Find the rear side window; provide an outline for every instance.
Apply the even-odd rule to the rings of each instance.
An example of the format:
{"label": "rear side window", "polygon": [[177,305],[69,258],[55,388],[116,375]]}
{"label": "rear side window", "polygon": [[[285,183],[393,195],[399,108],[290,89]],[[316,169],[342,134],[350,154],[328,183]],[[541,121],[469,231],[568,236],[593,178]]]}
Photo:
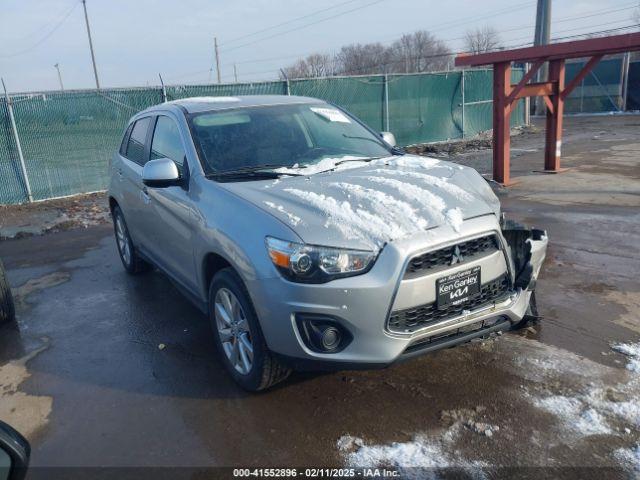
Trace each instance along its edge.
{"label": "rear side window", "polygon": [[146,161],[145,156],[145,144],[149,125],[151,118],[147,117],[137,121],[134,125],[127,145],[126,154],[126,158],[143,166]]}
{"label": "rear side window", "polygon": [[180,133],[176,122],[167,116],[159,116],[154,131],[151,149],[151,160],[161,158],[168,158],[174,161],[181,174],[183,168],[185,153]]}
{"label": "rear side window", "polygon": [[126,130],[122,140],[121,145],[119,151],[122,156],[126,156],[126,151],[129,137],[134,124],[130,124]]}

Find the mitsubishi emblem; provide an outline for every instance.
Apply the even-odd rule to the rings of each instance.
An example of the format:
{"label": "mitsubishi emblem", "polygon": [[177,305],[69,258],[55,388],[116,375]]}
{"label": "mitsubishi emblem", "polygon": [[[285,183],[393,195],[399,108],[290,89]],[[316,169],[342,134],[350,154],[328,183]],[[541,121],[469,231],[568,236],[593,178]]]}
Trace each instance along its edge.
{"label": "mitsubishi emblem", "polygon": [[451,262],[451,265],[455,265],[459,263],[462,263],[464,259],[460,251],[459,246],[456,245],[453,250]]}

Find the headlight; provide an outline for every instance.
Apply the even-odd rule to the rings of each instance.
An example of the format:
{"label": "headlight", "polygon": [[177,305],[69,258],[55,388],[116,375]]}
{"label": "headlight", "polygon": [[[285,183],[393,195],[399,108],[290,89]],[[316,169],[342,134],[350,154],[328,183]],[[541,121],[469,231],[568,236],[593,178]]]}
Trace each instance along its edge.
{"label": "headlight", "polygon": [[375,253],[371,251],[340,249],[328,247],[309,245],[286,241],[271,237],[266,237],[266,245],[270,258],[276,267],[288,280],[305,283],[324,283],[334,279],[362,274],[367,272],[371,267],[376,257]]}

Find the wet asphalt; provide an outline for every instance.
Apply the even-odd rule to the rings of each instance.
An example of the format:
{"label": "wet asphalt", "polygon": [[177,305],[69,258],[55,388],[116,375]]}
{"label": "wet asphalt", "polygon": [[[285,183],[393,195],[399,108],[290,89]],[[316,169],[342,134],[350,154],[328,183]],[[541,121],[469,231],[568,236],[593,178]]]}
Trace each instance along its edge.
{"label": "wet asphalt", "polygon": [[[589,382],[558,374],[551,379],[532,379],[526,357],[543,359],[551,355],[612,372],[623,375],[626,358],[609,350],[612,342],[638,341],[640,334],[640,220],[638,206],[579,199],[563,183],[556,182],[532,201],[528,184],[501,192],[505,212],[511,217],[549,230],[551,242],[537,293],[542,320],[530,328],[426,356],[379,371],[296,374],[270,391],[249,395],[235,386],[215,357],[209,323],[158,271],[135,277],[126,274],[119,261],[110,225],[0,242],[0,253],[17,296],[18,323],[0,328],[0,365],[18,359],[39,348],[43,350],[27,363],[28,374],[17,387],[24,395],[51,398],[51,407],[41,424],[29,426],[33,466],[262,466],[343,465],[345,460],[335,445],[340,436],[350,433],[376,445],[407,441],[423,431],[438,436],[448,428],[445,411],[483,409],[487,421],[501,425],[500,434],[490,439],[465,429],[454,444],[461,457],[478,459],[491,465],[618,467],[611,450],[631,446],[640,440],[640,425],[630,425],[631,434],[569,440],[556,418],[533,406],[522,390],[577,391]],[[630,133],[603,143],[601,131],[611,131],[611,119],[567,122],[568,138],[581,139],[567,147],[567,162],[580,171],[584,158],[591,158],[602,189],[615,192],[621,175],[639,181],[638,166],[602,164],[612,146],[626,145],[640,155],[640,135],[631,116],[617,128]],[[529,176],[533,163],[542,165],[539,134],[513,141],[526,152],[514,155],[514,170]],[[487,169],[487,152],[465,155],[460,160]],[[557,202],[557,192],[565,192],[564,201]],[[624,474],[615,470],[612,477],[623,478]]]}

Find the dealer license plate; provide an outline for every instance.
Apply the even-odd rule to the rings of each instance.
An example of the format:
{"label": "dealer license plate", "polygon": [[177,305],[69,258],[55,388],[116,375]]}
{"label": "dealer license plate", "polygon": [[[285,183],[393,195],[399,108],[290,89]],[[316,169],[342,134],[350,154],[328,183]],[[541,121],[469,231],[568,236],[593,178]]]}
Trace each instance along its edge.
{"label": "dealer license plate", "polygon": [[467,301],[475,297],[480,294],[481,276],[481,266],[477,266],[440,278],[436,280],[437,304],[437,309],[444,309],[452,305],[458,305]]}

